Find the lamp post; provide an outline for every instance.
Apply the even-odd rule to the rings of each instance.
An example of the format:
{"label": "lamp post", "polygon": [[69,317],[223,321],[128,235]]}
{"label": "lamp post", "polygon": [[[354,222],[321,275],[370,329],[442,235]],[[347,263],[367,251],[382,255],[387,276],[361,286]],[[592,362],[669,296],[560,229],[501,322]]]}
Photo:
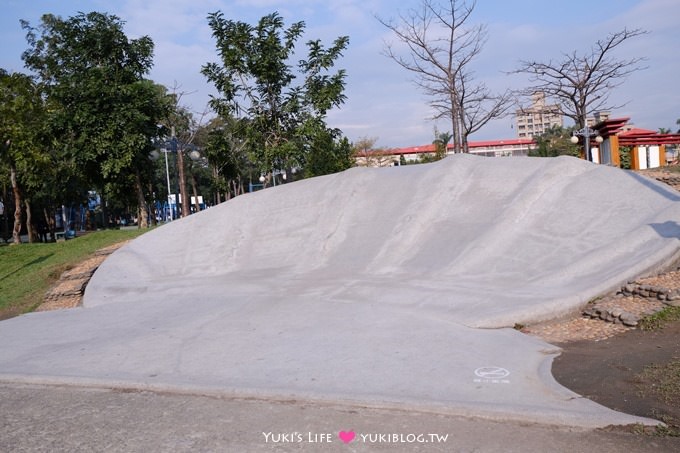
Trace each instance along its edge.
{"label": "lamp post", "polygon": [[170,209],[170,217],[171,221],[174,220],[174,216],[172,207],[170,204],[170,200],[171,190],[169,172],[168,158],[167,156],[168,150],[166,149],[161,150],[163,151],[165,161],[166,177],[167,189],[168,193],[167,197],[167,201],[169,205]]}
{"label": "lamp post", "polygon": [[191,165],[189,169],[190,180],[192,188],[194,205],[195,212],[200,212],[201,208],[202,198],[198,193],[198,184],[196,179],[196,175],[194,165],[201,163],[201,161],[205,162],[206,160],[202,158],[201,154],[197,148],[194,148],[189,154]]}
{"label": "lamp post", "polygon": [[[166,180],[168,195],[166,200],[170,209],[170,219],[174,221],[174,217],[173,210],[171,204],[171,188],[169,172],[169,167],[167,153],[172,152],[165,148],[160,148],[160,152],[164,153],[165,166]],[[154,150],[151,154],[151,158],[155,161],[160,157],[158,151]]]}
{"label": "lamp post", "polygon": [[[174,126],[171,126],[171,138],[169,142],[170,149],[167,149],[168,142],[166,142],[162,145],[159,145],[159,150],[164,154],[166,178],[167,190],[167,199],[166,201],[170,210],[170,220],[174,220],[174,210],[172,207],[172,196],[169,170],[169,166],[167,154],[170,152],[177,152],[177,147],[178,143]],[[155,162],[160,156],[157,150],[151,153],[151,157]],[[157,125],[158,129],[165,127],[162,123]]]}
{"label": "lamp post", "polygon": [[585,127],[579,130],[575,131],[570,139],[571,143],[577,144],[579,140],[579,136],[583,137],[584,145],[584,157],[586,161],[592,161],[590,153],[590,137],[595,135],[595,141],[598,143],[602,143],[603,139],[596,130],[592,129],[586,125]]}
{"label": "lamp post", "polygon": [[[271,173],[271,179],[273,188],[277,185],[276,180],[276,176],[281,175],[282,183],[279,184],[286,184],[288,177],[288,173],[285,169],[283,170],[275,170],[273,169]],[[266,187],[265,186],[266,178],[264,174],[261,174],[259,178],[260,183],[262,184],[262,188]],[[297,171],[295,167],[290,170],[291,177],[294,177]]]}

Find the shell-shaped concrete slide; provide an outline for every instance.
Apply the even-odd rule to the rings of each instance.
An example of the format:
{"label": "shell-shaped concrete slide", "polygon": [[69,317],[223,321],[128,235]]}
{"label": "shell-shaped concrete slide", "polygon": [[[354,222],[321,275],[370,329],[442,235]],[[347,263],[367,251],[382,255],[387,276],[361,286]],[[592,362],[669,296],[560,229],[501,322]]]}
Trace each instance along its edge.
{"label": "shell-shaped concrete slide", "polygon": [[593,298],[676,259],[680,248],[680,193],[634,173],[569,158],[490,158],[456,155],[432,164],[374,169],[356,168],[337,174],[305,180],[248,194],[147,233],[114,253],[98,270],[88,285],[83,309],[27,315],[0,323],[0,371],[5,379],[126,387],[290,400],[323,401],[369,407],[391,407],[589,427],[652,421],[608,410],[556,384],[549,369],[560,349],[512,329],[513,325],[557,317],[577,310]]}

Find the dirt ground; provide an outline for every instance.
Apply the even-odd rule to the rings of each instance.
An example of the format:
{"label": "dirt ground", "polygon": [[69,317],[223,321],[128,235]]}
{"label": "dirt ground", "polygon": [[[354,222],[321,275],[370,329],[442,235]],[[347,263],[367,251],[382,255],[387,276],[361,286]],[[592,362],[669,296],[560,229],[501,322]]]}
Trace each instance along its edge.
{"label": "dirt ground", "polygon": [[630,330],[600,341],[581,341],[567,342],[559,344],[563,352],[553,363],[552,371],[556,380],[573,391],[609,408],[631,414],[657,419],[665,422],[670,427],[664,434],[680,436],[680,401],[677,400],[680,393],[680,388],[671,389],[671,395],[659,386],[659,374],[654,370],[661,370],[662,377],[677,386],[680,381],[680,321],[674,321],[659,330],[647,331],[636,329]]}

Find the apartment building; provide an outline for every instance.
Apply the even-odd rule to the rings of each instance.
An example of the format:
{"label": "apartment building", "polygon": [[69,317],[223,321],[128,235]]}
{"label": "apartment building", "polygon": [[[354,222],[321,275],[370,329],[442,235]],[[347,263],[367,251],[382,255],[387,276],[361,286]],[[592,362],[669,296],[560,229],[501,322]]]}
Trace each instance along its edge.
{"label": "apartment building", "polygon": [[529,139],[542,134],[553,126],[563,127],[563,117],[559,105],[555,104],[546,104],[545,92],[537,92],[532,97],[532,105],[529,107],[524,107],[515,111],[517,137]]}

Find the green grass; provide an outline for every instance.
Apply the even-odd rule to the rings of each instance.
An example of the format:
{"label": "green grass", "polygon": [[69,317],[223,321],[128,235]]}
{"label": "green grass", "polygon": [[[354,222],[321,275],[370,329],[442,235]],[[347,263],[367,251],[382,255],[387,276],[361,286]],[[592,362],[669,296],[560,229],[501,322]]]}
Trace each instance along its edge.
{"label": "green grass", "polygon": [[129,240],[149,230],[107,230],[87,234],[83,236],[63,242],[13,245],[0,246],[0,319],[4,319],[34,310],[43,300],[44,294],[63,272],[75,266],[98,250],[118,242]]}
{"label": "green grass", "polygon": [[649,331],[663,328],[664,325],[668,323],[680,320],[680,307],[668,306],[651,316],[648,316],[640,320],[639,328],[643,330]]}

